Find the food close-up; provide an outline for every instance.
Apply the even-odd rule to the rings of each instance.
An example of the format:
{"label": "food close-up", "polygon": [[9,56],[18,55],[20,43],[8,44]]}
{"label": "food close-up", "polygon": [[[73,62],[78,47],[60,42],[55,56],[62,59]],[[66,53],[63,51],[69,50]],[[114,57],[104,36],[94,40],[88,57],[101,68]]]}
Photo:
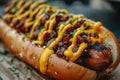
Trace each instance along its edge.
{"label": "food close-up", "polygon": [[[6,54],[6,56],[5,55],[0,57],[0,65],[3,66],[3,70],[1,66],[0,71],[0,80],[55,80],[94,80],[99,79],[110,74],[116,69],[119,64],[120,60],[120,47],[119,40],[116,35],[112,31],[105,27],[104,28],[104,24],[100,21],[96,21],[88,18],[83,14],[81,13],[77,14],[69,12],[66,8],[62,9],[56,6],[49,4],[49,2],[42,1],[28,0],[12,0],[11,2],[7,3],[7,5],[4,9],[3,14],[0,19],[0,36],[2,45],[4,45],[7,50],[4,53],[0,52],[0,55]],[[9,64],[8,70],[18,78],[9,79],[5,79],[3,75],[4,75],[3,71],[5,65],[8,66]],[[30,71],[25,72],[19,74],[18,69],[21,73],[22,72],[22,67],[28,70]],[[15,63],[19,67],[13,66],[9,66]],[[18,63],[22,65],[21,70],[18,64]],[[24,76],[29,76],[25,78],[23,77],[22,77],[24,73]],[[108,80],[104,78],[100,80]],[[19,79],[20,75],[21,76],[22,78]],[[29,72],[32,71],[33,70],[35,71],[33,72]],[[8,55],[9,58],[7,58]]]}

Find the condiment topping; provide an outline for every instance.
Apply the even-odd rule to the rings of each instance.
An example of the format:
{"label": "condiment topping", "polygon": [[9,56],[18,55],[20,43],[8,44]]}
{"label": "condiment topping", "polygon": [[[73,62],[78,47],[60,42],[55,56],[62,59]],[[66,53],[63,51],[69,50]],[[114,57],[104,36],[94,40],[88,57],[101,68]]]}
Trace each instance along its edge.
{"label": "condiment topping", "polygon": [[76,15],[68,14],[68,11],[64,9],[61,9],[61,10],[53,6],[51,6],[46,3],[42,2],[27,1],[21,0],[19,1],[15,0],[17,1],[13,1],[10,6],[7,7],[4,13],[3,19],[12,27],[16,29],[16,30],[25,34],[25,36],[31,39],[33,43],[39,46],[41,46],[45,48],[41,55],[40,60],[40,70],[42,73],[46,73],[47,67],[47,63],[50,55],[56,53],[58,56],[59,57],[66,59],[67,61],[74,62],[82,55],[84,51],[88,46],[93,44],[96,43],[102,43],[102,38],[103,38],[100,32],[99,31],[99,27],[102,26],[101,22],[97,22],[95,23],[88,20],[82,15]]}

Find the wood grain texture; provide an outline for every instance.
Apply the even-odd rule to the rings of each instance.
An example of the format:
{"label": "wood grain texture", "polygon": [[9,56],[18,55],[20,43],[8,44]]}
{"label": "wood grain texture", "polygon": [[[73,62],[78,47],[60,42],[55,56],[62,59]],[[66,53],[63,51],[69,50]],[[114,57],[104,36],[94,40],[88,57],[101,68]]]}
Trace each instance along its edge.
{"label": "wood grain texture", "polygon": [[6,48],[2,45],[4,44],[0,43],[0,80],[54,80],[42,74],[37,72],[37,71],[27,64],[24,63],[18,59],[12,54],[9,52],[6,54],[2,55],[1,53],[7,50],[6,49]]}

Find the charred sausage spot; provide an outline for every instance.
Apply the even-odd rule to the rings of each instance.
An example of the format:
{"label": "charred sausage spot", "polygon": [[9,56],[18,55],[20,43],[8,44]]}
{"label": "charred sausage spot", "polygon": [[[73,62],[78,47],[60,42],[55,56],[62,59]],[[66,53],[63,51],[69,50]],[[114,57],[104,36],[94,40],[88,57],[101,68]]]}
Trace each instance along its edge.
{"label": "charred sausage spot", "polygon": [[87,48],[98,50],[99,51],[108,49],[105,47],[105,46],[98,43],[96,43],[92,45]]}
{"label": "charred sausage spot", "polygon": [[83,54],[77,61],[77,63],[82,64],[87,67],[92,69],[98,71],[98,72],[107,68],[112,62],[112,57],[110,48],[105,47],[105,46],[98,43],[94,43],[96,44],[91,45],[85,50]]}

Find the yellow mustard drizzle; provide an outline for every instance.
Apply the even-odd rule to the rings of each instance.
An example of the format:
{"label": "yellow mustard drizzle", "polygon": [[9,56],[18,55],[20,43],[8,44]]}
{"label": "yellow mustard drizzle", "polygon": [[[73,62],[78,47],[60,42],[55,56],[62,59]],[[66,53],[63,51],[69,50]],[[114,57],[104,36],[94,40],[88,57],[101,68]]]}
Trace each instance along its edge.
{"label": "yellow mustard drizzle", "polygon": [[32,1],[28,1],[30,2],[26,2],[22,7],[21,5],[21,9],[14,15],[18,16],[24,11],[26,7],[30,6],[32,3]]}
{"label": "yellow mustard drizzle", "polygon": [[12,14],[7,14],[3,16],[3,19],[8,18],[13,18],[15,16]]}
{"label": "yellow mustard drizzle", "polygon": [[[47,46],[49,47],[45,49],[42,53],[39,61],[41,63],[39,64],[43,64],[40,66],[40,70],[44,75],[46,73],[47,69],[47,62],[49,58],[49,57],[51,54],[55,54],[54,53],[53,47],[58,43],[59,43],[63,36],[62,32],[61,34],[60,33],[56,40],[53,41],[50,45],[51,46]],[[67,25],[68,27],[72,25]],[[65,28],[64,30],[61,32],[65,31]],[[46,55],[47,58],[45,58]],[[45,56],[44,57],[44,55],[45,55]],[[43,62],[43,60],[44,60],[44,61]]]}
{"label": "yellow mustard drizzle", "polygon": [[[72,62],[77,60],[81,55],[84,49],[87,48],[88,44],[84,42],[80,44],[78,49],[77,52],[73,52],[73,49],[77,43],[76,44],[77,40],[77,36],[83,32],[80,30],[84,30],[84,28],[82,25],[81,27],[77,29],[77,31],[74,36],[72,40],[72,43],[64,53],[65,56],[69,57],[69,61],[71,61]],[[100,22],[96,22],[93,26],[93,29],[87,30],[84,32],[87,33],[88,35],[88,33],[96,31],[101,25],[101,23]],[[102,39],[100,32],[99,34],[99,38],[95,38],[91,37],[92,44],[93,43],[97,42],[101,43]],[[90,23],[87,24],[87,21],[86,24],[88,25],[90,25]]]}
{"label": "yellow mustard drizzle", "polygon": [[41,46],[44,42],[44,37],[46,33],[50,33],[53,27],[55,20],[54,18],[52,21],[51,19],[50,25],[48,26],[50,26],[48,30],[43,30],[45,31],[38,36],[38,40],[40,40],[39,43]]}
{"label": "yellow mustard drizzle", "polygon": [[15,8],[13,7],[17,5],[15,5],[17,2],[17,0],[14,0],[11,4],[11,5],[4,9],[6,10],[4,10],[5,16],[4,14],[2,18],[4,19],[8,18],[12,18],[16,15],[12,14],[8,14],[9,11],[13,9],[11,8]]}
{"label": "yellow mustard drizzle", "polygon": [[[31,13],[35,6],[36,8],[36,6],[40,4],[38,2],[34,2],[33,5],[32,2],[33,1],[27,1],[29,2],[25,2],[27,3],[22,7],[22,5],[20,5],[20,3],[16,6],[20,7],[20,6],[23,8],[14,15],[17,16],[13,19],[11,24],[9,25],[13,27],[14,25],[14,21],[17,20],[21,20],[31,14]],[[23,12],[25,7],[29,6],[31,3],[32,5],[31,5],[29,10],[27,10],[27,12],[23,14],[20,13],[22,13]],[[20,14],[21,14],[21,16],[19,16]],[[29,25],[30,27],[30,24]]]}
{"label": "yellow mustard drizzle", "polygon": [[72,62],[76,60],[77,59],[78,59],[79,55],[80,57],[83,51],[87,46],[87,43],[84,42],[80,44],[79,48],[78,48],[77,52],[75,52],[74,54],[73,49],[77,43],[77,36],[82,33],[80,30],[77,30],[77,31],[74,36],[72,40],[72,43],[64,53],[65,56],[69,57],[69,61],[73,61]]}
{"label": "yellow mustard drizzle", "polygon": [[[51,56],[50,51],[51,51],[53,55],[54,53],[54,49],[53,51],[54,46],[55,46],[62,40],[63,36],[63,34],[67,29],[72,28],[73,28],[77,21],[76,21],[72,23],[72,25],[69,23],[66,25],[61,24],[60,28],[59,26],[60,30],[62,26],[63,29],[59,31],[58,36],[46,49],[42,52],[42,54],[47,56],[48,58],[46,58],[41,55],[39,62],[40,60],[40,64],[44,64],[40,66],[40,68],[41,72],[45,74],[47,69],[47,66],[46,65],[49,58],[50,54]],[[74,17],[76,19],[80,17]],[[66,22],[68,22],[72,19],[70,19]],[[41,60],[46,60],[44,61]],[[46,61],[46,62],[45,63],[45,61]],[[49,56],[48,56],[48,55],[49,55]]]}
{"label": "yellow mustard drizzle", "polygon": [[[17,12],[16,13],[14,16],[14,17],[11,23],[10,24],[11,27],[14,27],[14,23],[16,20],[20,20],[24,18],[25,17],[30,14],[30,11],[25,12],[27,13],[21,14],[24,10],[24,8],[30,5],[31,3],[32,5],[32,1],[28,1],[28,3],[27,1],[23,7],[21,4],[21,9]],[[20,15],[22,16],[19,16]]]}
{"label": "yellow mustard drizzle", "polygon": [[[40,10],[41,8],[41,6],[40,6],[37,8],[36,9],[34,12],[30,13],[30,17],[25,21],[24,27],[27,28],[31,27],[34,23],[34,22],[33,20],[32,22],[34,15],[36,19],[36,16]],[[39,5],[39,4],[38,3],[38,5]]]}
{"label": "yellow mustard drizzle", "polygon": [[40,65],[40,70],[44,75],[46,73],[47,69],[47,65],[49,57],[51,54],[54,54],[54,51],[52,49],[46,48],[45,49],[42,53],[40,57],[39,63]]}
{"label": "yellow mustard drizzle", "polygon": [[[50,33],[53,29],[53,26],[56,21],[55,19],[56,15],[60,12],[64,12],[66,14],[62,14],[63,16],[65,15],[69,15],[67,10],[64,9],[60,10],[55,7],[52,7],[45,3],[44,4],[40,4],[40,2],[36,2],[32,3],[32,1],[28,1],[23,5],[24,0],[20,0],[16,5],[15,4],[15,2],[11,3],[13,4],[11,5],[5,9],[5,12],[7,12],[15,5],[17,8],[20,8],[20,10],[14,14],[5,14],[2,18],[13,17],[13,19],[11,23],[10,24],[11,27],[14,27],[14,21],[17,20],[22,20],[22,19],[27,17],[27,18],[25,21],[24,27],[26,28],[30,28],[31,26],[31,32],[30,30],[29,38],[32,38],[32,36],[34,32],[37,25],[40,24],[41,20],[47,11],[51,10],[51,11],[55,12],[54,14],[50,15],[50,17],[45,23],[43,29],[39,32],[38,36],[38,40],[36,40],[32,41],[36,44],[41,45],[45,44],[44,43],[44,38],[43,38],[46,33]],[[67,24],[63,24],[63,22],[59,27],[57,34],[58,32],[58,34],[55,40],[51,42],[49,46],[47,46],[41,54],[39,61],[40,65],[40,71],[44,74],[46,73],[47,69],[47,65],[49,58],[50,55],[55,53],[53,49],[63,38],[63,35],[66,30],[70,28],[74,28],[78,20],[82,18],[86,20],[84,23],[86,23],[86,26],[91,26],[91,29],[85,30],[85,28],[83,24],[77,28],[77,30],[74,35],[73,35],[71,39],[72,43],[64,53],[65,56],[68,57],[70,62],[73,62],[78,59],[81,55],[84,49],[88,47],[89,44],[85,42],[82,42],[79,46],[78,50],[75,52],[73,52],[73,48],[76,46],[77,42],[77,36],[81,34],[83,31],[81,30],[84,30],[84,33],[89,34],[89,33],[97,31],[98,33],[98,38],[90,37],[92,42],[91,44],[96,42],[101,43],[102,43],[102,35],[103,34],[99,33],[99,27],[102,26],[101,22],[92,23],[91,21],[85,19],[83,15],[72,15],[72,18],[70,18],[64,23],[68,23]],[[30,6],[29,10],[22,14],[23,11],[26,6]],[[70,21],[73,19],[75,19],[75,21],[70,24]],[[32,20],[35,15],[35,19],[33,22]],[[37,8],[32,12],[35,7]],[[26,16],[30,16],[28,17]]]}
{"label": "yellow mustard drizzle", "polygon": [[[17,3],[17,0],[13,0],[15,1],[12,1],[11,5],[9,5],[9,6],[5,8],[4,13],[6,13],[12,8],[16,5],[14,4]],[[5,16],[4,14],[3,16]]]}
{"label": "yellow mustard drizzle", "polygon": [[25,1],[23,0],[21,0],[17,5],[17,6],[15,7],[20,8]]}
{"label": "yellow mustard drizzle", "polygon": [[[31,31],[29,37],[32,38],[33,33],[37,25],[41,23],[40,22],[42,18],[45,14],[44,13],[50,9],[50,6],[49,6],[45,4],[46,5],[42,6],[47,8],[45,9],[41,11],[40,11],[38,15],[39,15],[39,17],[35,19],[35,23],[34,23]],[[41,33],[38,34],[41,35],[41,34],[44,30],[44,28],[41,32]]]}
{"label": "yellow mustard drizzle", "polygon": [[[55,13],[52,15],[51,15],[50,19],[46,22],[44,27],[45,27],[43,31],[43,32],[40,33],[38,37],[38,40],[40,41],[38,41],[40,45],[43,45],[44,41],[44,37],[46,33],[50,33],[53,29],[54,24],[56,21],[55,22],[55,17],[57,14],[57,13],[61,12],[61,10],[57,10],[56,13]],[[47,29],[48,26],[48,31]],[[49,26],[48,24],[49,22]],[[64,11],[64,10],[63,9],[63,11]]]}

